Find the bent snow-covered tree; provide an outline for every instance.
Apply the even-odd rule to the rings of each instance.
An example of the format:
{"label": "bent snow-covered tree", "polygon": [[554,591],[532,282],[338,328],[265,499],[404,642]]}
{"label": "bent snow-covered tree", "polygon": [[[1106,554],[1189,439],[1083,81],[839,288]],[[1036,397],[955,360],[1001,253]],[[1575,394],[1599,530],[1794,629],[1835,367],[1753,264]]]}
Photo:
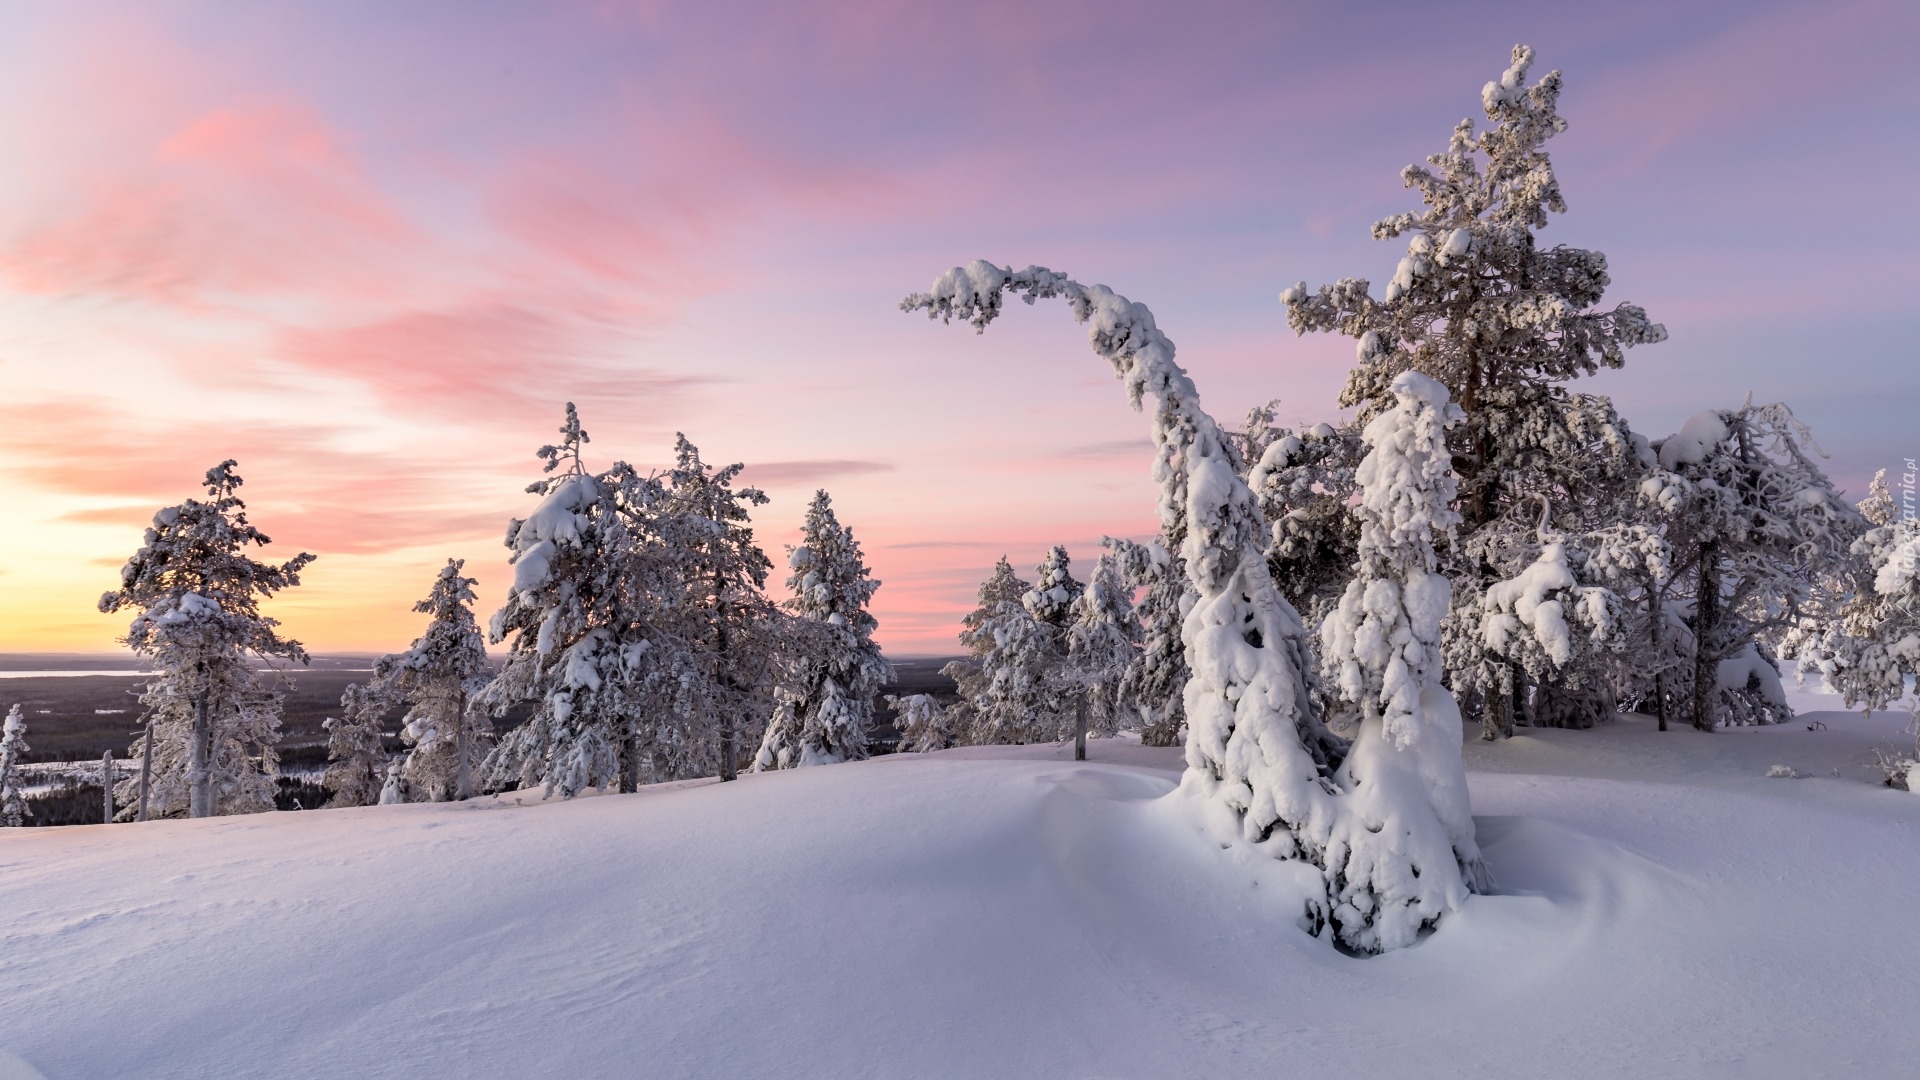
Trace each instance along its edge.
{"label": "bent snow-covered tree", "polygon": [[[1327,729],[1313,703],[1314,655],[1299,615],[1276,587],[1265,556],[1267,527],[1255,497],[1238,472],[1229,437],[1199,403],[1197,390],[1147,308],[1098,285],[1088,287],[1042,267],[1013,271],[980,260],[940,276],[929,292],[907,297],[900,307],[944,320],[962,318],[981,330],[1001,313],[1004,294],[1011,292],[1028,301],[1062,297],[1088,329],[1092,349],[1110,363],[1136,409],[1152,394],[1160,520],[1165,535],[1177,535],[1195,596],[1182,631],[1191,674],[1185,690],[1187,768],[1178,793],[1199,811],[1204,827],[1218,842],[1243,844],[1277,859],[1302,860],[1320,870],[1318,891],[1306,899],[1306,918],[1316,931],[1330,924],[1340,943],[1357,950],[1374,951],[1405,943],[1397,931],[1414,902],[1398,890],[1415,872],[1402,835],[1369,831],[1364,822],[1390,814],[1398,832],[1447,833],[1428,791],[1418,789],[1359,800],[1341,786],[1348,745]],[[1464,892],[1460,866],[1450,856],[1443,865],[1417,868],[1441,879],[1426,887],[1452,898]],[[1430,924],[1440,913],[1419,911],[1416,921]],[[1352,885],[1340,880],[1357,870],[1364,878]]]}
{"label": "bent snow-covered tree", "polygon": [[[278,636],[277,621],[259,614],[259,600],[299,584],[299,572],[316,557],[303,552],[278,567],[247,556],[247,548],[269,544],[269,538],[248,522],[234,460],[207,471],[207,501],[193,499],[157,512],[140,548],[123,567],[121,588],[100,598],[101,612],[137,609],[125,641],[133,651],[150,659],[159,674],[141,697],[153,729],[151,771],[151,816],[186,815],[197,817],[271,810],[282,695],[267,685],[248,660],[307,662],[301,643]],[[139,769],[119,785],[115,802],[138,814]],[[144,758],[147,742],[135,742],[132,753]]]}
{"label": "bent snow-covered tree", "polygon": [[827,491],[819,490],[807,511],[801,544],[790,552],[788,586],[794,594],[785,606],[799,618],[798,632],[791,634],[782,658],[780,683],[775,690],[777,704],[753,763],[754,771],[840,762],[867,757],[866,741],[876,693],[893,675],[872,636],[878,624],[866,607],[881,583],[872,579],[851,530],[837,522]]}

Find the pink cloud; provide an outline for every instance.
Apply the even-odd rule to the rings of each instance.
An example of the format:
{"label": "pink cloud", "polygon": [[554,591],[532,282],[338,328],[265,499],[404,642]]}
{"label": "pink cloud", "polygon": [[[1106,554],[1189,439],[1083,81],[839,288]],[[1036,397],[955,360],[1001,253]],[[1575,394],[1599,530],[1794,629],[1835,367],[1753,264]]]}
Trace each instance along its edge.
{"label": "pink cloud", "polygon": [[382,271],[417,234],[379,193],[317,113],[295,105],[272,103],[207,111],[162,138],[139,158],[63,199],[65,212],[52,211],[0,245],[0,269],[15,288],[43,294],[129,297],[200,311],[239,297],[282,297],[291,291],[364,296],[392,295],[393,274]]}

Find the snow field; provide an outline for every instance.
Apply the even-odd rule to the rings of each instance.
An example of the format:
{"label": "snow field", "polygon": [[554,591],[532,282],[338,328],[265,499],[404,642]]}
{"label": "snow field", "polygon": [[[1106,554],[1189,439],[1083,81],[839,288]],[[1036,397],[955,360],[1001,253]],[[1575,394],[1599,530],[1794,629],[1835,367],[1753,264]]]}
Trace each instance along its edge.
{"label": "snow field", "polygon": [[[1829,732],[1794,727],[1658,736],[1641,720],[1580,732],[1543,730],[1467,752],[1481,845],[1498,882],[1414,948],[1358,960],[1298,931],[1302,866],[1197,843],[1194,809],[1170,798],[1179,751],[1097,739],[1091,764],[1065,762],[1071,746],[979,748],[753,776],[731,785],[691,781],[561,803],[524,792],[488,800],[12,832],[0,841],[0,1046],[51,1077],[597,1076],[1158,1077],[1249,1074],[1478,1076],[1625,1075],[1780,1077],[1896,1075],[1919,1054],[1915,845],[1920,799],[1825,772],[1820,754],[1857,756],[1900,718],[1828,714]],[[1555,775],[1572,761],[1627,776],[1655,758],[1672,763],[1658,781]],[[1764,778],[1773,761],[1814,774],[1803,781]]]}

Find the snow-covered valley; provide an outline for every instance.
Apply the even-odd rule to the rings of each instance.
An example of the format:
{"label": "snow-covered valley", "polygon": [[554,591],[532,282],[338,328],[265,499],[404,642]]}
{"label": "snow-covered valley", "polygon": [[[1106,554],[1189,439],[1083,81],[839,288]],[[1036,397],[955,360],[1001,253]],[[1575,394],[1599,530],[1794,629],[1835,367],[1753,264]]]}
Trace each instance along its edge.
{"label": "snow-covered valley", "polygon": [[[1920,798],[1869,783],[1861,765],[1905,717],[1823,713],[1826,725],[1658,734],[1638,718],[1587,731],[1539,730],[1465,751],[1480,840],[1501,891],[1474,898],[1417,947],[1360,960],[1300,931],[1290,865],[1212,848],[1172,798],[1179,752],[1099,739],[1083,765],[1063,746],[970,748],[543,803],[529,792],[471,801],[10,832],[0,850],[0,1045],[50,1077],[627,1076],[1153,1077],[1266,1074],[1332,1076],[1898,1076],[1919,1056],[1915,844]],[[1811,775],[1798,781],[1765,777],[1774,763]]]}

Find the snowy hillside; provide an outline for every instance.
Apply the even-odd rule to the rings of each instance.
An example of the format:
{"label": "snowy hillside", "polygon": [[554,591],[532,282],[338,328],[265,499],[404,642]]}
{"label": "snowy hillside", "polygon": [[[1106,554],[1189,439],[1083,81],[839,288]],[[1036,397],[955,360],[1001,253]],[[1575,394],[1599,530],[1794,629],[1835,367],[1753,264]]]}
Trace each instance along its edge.
{"label": "snowy hillside", "polygon": [[[1778,1076],[1903,1075],[1920,1056],[1916,845],[1920,799],[1863,781],[1865,748],[1897,731],[1900,717],[1824,714],[1828,725],[1658,734],[1637,720],[1585,732],[1543,730],[1467,750],[1480,842],[1500,885],[1413,949],[1356,960],[1298,931],[1286,864],[1202,848],[1170,801],[1177,752],[1100,739],[1088,765],[1061,760],[1071,747],[988,748],[915,755],[540,804],[528,797],[9,832],[0,847],[0,1044],[51,1077],[640,1076]],[[1774,763],[1815,775],[1799,781],[1764,777]]]}

